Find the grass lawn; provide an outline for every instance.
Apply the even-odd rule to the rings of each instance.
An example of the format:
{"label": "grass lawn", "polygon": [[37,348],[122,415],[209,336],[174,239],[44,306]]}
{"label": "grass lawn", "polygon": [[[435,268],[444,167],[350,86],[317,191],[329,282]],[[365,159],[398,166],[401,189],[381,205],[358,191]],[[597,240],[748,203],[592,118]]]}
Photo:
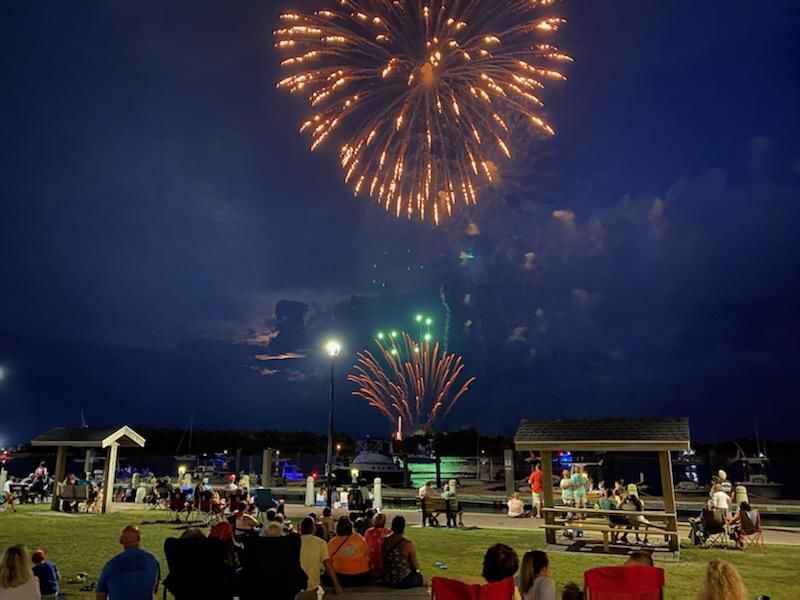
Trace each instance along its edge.
{"label": "grass lawn", "polygon": [[[143,537],[143,547],[155,553],[165,569],[163,542],[165,538],[178,536],[184,526],[166,523],[166,513],[159,511],[127,511],[108,515],[52,516],[44,513],[42,507],[23,506],[17,514],[0,513],[0,549],[21,542],[32,548],[45,547],[51,560],[59,567],[64,581],[79,571],[87,571],[94,582],[105,561],[120,550],[117,540],[121,528],[130,523],[139,524]],[[719,557],[732,562],[742,575],[753,598],[760,594],[767,595],[774,599],[798,598],[796,575],[800,557],[800,547],[769,545],[766,552],[683,548],[680,563],[667,563],[667,599],[694,599],[706,563],[712,558]],[[543,533],[508,530],[436,530],[411,528],[407,534],[417,545],[423,573],[426,577],[438,575],[476,579],[480,572],[483,552],[491,544],[500,541],[513,546],[520,554],[528,549],[540,547],[545,543]],[[581,584],[583,571],[594,566],[621,564],[622,558],[558,553],[551,553],[553,574],[559,586],[571,581]],[[71,595],[81,586],[65,584],[63,589]],[[446,562],[449,568],[443,572],[433,565],[438,561]]]}

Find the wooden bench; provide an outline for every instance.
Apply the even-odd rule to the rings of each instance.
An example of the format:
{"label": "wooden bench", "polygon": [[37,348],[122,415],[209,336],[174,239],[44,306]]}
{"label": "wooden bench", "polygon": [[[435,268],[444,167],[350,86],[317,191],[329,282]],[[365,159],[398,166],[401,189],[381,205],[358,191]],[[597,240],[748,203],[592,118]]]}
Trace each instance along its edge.
{"label": "wooden bench", "polygon": [[430,497],[426,496],[418,501],[422,512],[422,527],[426,527],[426,525],[437,527],[439,526],[438,516],[443,512],[445,512],[447,527],[456,527],[456,517],[458,513],[458,498]]}
{"label": "wooden bench", "polygon": [[[57,487],[57,496],[59,501],[64,502],[75,502],[79,504],[82,502],[86,504],[89,500],[89,484],[59,484]],[[79,509],[79,506],[76,509],[76,513]]]}
{"label": "wooden bench", "polygon": [[[602,533],[604,552],[610,552],[610,543],[609,538],[612,533],[620,534],[627,531],[623,525],[618,526],[596,523],[578,523],[572,522],[569,526],[562,524],[544,524],[541,528],[562,531],[569,527],[575,529]],[[673,537],[678,537],[679,533],[655,527],[654,529],[661,535]],[[643,523],[638,526],[645,529],[645,535],[650,529],[647,524]]]}

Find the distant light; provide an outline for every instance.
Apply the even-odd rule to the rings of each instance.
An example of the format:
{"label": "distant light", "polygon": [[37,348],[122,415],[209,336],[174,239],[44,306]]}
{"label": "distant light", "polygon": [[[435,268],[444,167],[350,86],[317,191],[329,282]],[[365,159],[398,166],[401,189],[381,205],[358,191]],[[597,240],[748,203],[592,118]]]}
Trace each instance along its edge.
{"label": "distant light", "polygon": [[0,381],[2,381],[5,377],[6,373],[4,367],[0,366]]}
{"label": "distant light", "polygon": [[383,332],[379,332],[377,335],[378,339],[384,339],[384,334]]}
{"label": "distant light", "polygon": [[427,332],[424,336],[424,340],[426,341],[430,341],[432,336],[428,333]]}
{"label": "distant light", "polygon": [[424,317],[420,314],[417,314],[415,318],[415,319],[417,322],[421,322],[423,318]]}
{"label": "distant light", "polygon": [[415,347],[414,350],[415,353],[419,353],[419,347]]}
{"label": "distant light", "polygon": [[425,322],[426,325],[430,325],[434,322],[433,321],[430,317],[426,319]]}
{"label": "distant light", "polygon": [[397,331],[394,330],[390,332],[390,336],[393,337],[393,338],[397,336]]}
{"label": "distant light", "polygon": [[392,348],[390,352],[391,354],[396,356],[398,353],[397,349],[396,348]]}
{"label": "distant light", "polygon": [[335,357],[339,355],[341,350],[341,344],[335,340],[331,340],[327,342],[325,347],[327,354],[331,357]]}

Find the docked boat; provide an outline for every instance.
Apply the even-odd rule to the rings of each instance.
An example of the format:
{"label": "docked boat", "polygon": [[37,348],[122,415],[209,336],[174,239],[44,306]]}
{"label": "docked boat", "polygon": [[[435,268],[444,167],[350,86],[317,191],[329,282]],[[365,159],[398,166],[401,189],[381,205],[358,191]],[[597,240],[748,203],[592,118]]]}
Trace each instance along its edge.
{"label": "docked boat", "polygon": [[672,460],[673,473],[675,478],[675,492],[679,494],[702,495],[708,495],[710,491],[710,485],[700,483],[706,479],[705,473],[700,474],[706,470],[705,462],[698,456],[692,448],[684,451]]}
{"label": "docked boat", "polygon": [[741,485],[746,487],[749,495],[769,499],[778,499],[782,497],[784,484],[770,480],[768,474],[769,459],[764,452],[758,450],[755,456],[747,456],[741,448],[739,448],[736,458],[732,461],[738,465],[741,471],[742,477],[740,481],[735,481],[736,485]]}
{"label": "docked boat", "polygon": [[370,483],[375,477],[380,477],[384,483],[393,484],[402,484],[405,479],[405,470],[401,467],[400,460],[395,457],[391,440],[376,438],[365,438],[357,441],[356,456],[347,464],[339,461],[334,467],[334,473],[339,484],[345,484],[365,478]]}

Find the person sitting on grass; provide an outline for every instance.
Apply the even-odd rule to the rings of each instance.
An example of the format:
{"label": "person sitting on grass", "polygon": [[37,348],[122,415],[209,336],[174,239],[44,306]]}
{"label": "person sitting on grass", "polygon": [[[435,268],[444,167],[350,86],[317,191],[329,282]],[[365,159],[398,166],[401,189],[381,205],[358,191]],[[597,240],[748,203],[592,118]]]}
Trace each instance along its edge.
{"label": "person sitting on grass", "polygon": [[240,502],[237,510],[234,514],[234,535],[237,540],[241,540],[246,534],[259,525],[258,520],[250,514],[247,504],[244,502]]}
{"label": "person sitting on grass", "polygon": [[40,600],[41,597],[39,583],[33,573],[31,559],[28,549],[22,545],[16,545],[7,549],[0,560],[0,600]]}
{"label": "person sitting on grass", "polygon": [[747,600],[749,596],[741,577],[735,567],[726,561],[714,559],[707,566],[697,598],[699,600]]}
{"label": "person sitting on grass", "polygon": [[424,586],[423,578],[419,570],[419,564],[414,543],[404,537],[406,522],[404,517],[398,515],[393,518],[391,526],[392,535],[385,538],[382,545],[383,569],[383,582],[385,586],[401,589],[406,589]]}
{"label": "person sitting on grass", "polygon": [[653,567],[654,565],[653,559],[651,553],[639,550],[631,553],[623,566],[628,567],[642,566]]}
{"label": "person sitting on grass", "polygon": [[500,543],[492,545],[488,548],[483,559],[482,576],[488,583],[498,582],[514,576],[519,566],[519,561],[518,556],[513,548],[505,544]]}
{"label": "person sitting on grass", "polygon": [[526,552],[523,556],[518,582],[518,587],[523,600],[556,600],[556,587],[550,573],[549,559],[546,553],[542,551],[534,550]]}
{"label": "person sitting on grass", "polygon": [[371,578],[368,559],[369,551],[365,540],[361,535],[353,531],[353,525],[347,516],[341,516],[338,521],[336,527],[336,535],[328,544],[328,550],[332,564],[340,584],[344,587],[363,585],[369,582]]}
{"label": "person sitting on grass", "polygon": [[315,535],[317,525],[315,520],[310,517],[305,517],[300,524],[301,541],[300,560],[301,567],[308,577],[306,591],[315,592],[320,584],[320,575],[323,570],[334,585],[335,593],[340,594],[342,589],[329,558],[327,543]]}
{"label": "person sitting on grass", "polygon": [[529,516],[525,509],[524,502],[522,501],[518,492],[513,492],[507,503],[508,510],[506,515],[510,518],[525,518]]}
{"label": "person sitting on grass", "polygon": [[392,531],[386,528],[386,515],[382,513],[376,513],[372,520],[372,526],[365,533],[365,540],[369,549],[369,565],[371,573],[377,579],[383,578],[383,567],[382,548],[383,540],[388,536],[392,534]]}
{"label": "person sitting on grass", "polygon": [[42,600],[57,600],[59,593],[59,581],[60,577],[56,565],[46,560],[46,554],[44,550],[40,549],[32,554],[33,572],[39,582],[40,591]]}
{"label": "person sitting on grass", "polygon": [[141,538],[138,527],[130,525],[123,529],[119,541],[124,551],[108,561],[103,568],[96,586],[96,600],[129,600],[150,599],[157,590],[160,578],[160,566],[156,557],[151,553],[140,548]]}

